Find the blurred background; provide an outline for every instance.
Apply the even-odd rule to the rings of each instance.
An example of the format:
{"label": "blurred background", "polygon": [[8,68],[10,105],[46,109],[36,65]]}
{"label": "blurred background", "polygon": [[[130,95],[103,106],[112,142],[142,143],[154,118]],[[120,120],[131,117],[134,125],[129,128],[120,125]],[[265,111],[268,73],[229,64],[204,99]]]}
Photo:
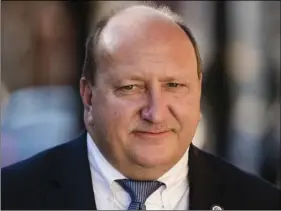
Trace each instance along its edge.
{"label": "blurred background", "polygon": [[[175,12],[179,13],[190,27],[198,41],[203,63],[203,75],[202,118],[193,141],[195,145],[225,159],[244,170],[257,175],[280,187],[280,52],[280,1],[158,1],[155,3],[167,5]],[[75,137],[83,130],[82,107],[78,89],[84,56],[85,42],[88,34],[98,19],[108,11],[123,4],[138,4],[138,1],[1,1],[1,8],[1,162],[2,167],[27,158],[43,150],[68,141]]]}

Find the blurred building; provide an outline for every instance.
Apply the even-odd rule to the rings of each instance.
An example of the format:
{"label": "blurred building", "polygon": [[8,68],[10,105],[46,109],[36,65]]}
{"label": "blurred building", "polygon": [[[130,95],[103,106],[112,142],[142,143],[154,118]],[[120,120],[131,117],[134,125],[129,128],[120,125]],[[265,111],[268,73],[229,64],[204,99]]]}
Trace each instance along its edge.
{"label": "blurred building", "polygon": [[76,68],[76,30],[64,2],[46,2],[26,1],[22,2],[6,1],[2,3],[2,17],[1,21],[2,33],[1,39],[2,47],[1,52],[2,68],[2,74],[1,81],[6,89],[6,97],[1,104],[1,145],[2,167],[29,157],[37,153],[46,149],[65,142],[73,138],[78,134],[79,128],[79,94],[75,84],[78,83],[78,72]]}

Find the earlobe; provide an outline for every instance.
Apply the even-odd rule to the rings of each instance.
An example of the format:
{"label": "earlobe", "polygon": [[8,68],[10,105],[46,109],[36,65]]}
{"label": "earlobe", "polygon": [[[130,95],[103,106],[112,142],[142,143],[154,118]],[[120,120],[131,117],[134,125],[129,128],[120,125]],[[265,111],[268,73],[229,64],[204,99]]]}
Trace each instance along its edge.
{"label": "earlobe", "polygon": [[91,102],[92,94],[91,84],[87,81],[85,77],[82,77],[80,80],[80,94],[84,107],[87,111],[91,110],[92,104]]}

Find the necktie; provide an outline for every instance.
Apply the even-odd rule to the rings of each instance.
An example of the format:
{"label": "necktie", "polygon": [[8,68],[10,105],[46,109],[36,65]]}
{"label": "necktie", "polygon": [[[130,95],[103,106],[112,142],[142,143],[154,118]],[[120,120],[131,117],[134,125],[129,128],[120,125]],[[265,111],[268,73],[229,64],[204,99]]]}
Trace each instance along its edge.
{"label": "necktie", "polygon": [[128,210],[146,210],[145,203],[146,199],[162,185],[164,185],[165,184],[158,181],[141,181],[125,179],[120,179],[122,180],[116,180],[116,182],[120,184],[125,191],[127,191],[131,198],[131,202],[128,208]]}

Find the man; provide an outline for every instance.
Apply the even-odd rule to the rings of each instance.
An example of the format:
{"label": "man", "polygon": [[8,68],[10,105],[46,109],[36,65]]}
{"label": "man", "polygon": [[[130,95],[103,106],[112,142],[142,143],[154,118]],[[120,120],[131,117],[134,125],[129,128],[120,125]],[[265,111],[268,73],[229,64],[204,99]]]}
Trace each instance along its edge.
{"label": "man", "polygon": [[118,12],[99,23],[96,32],[89,39],[83,75],[80,82],[80,92],[85,107],[84,116],[87,132],[71,142],[44,152],[32,158],[2,170],[2,209],[122,209],[169,209],[280,209],[279,198],[281,191],[266,182],[242,172],[231,165],[195,147],[191,142],[200,118],[200,99],[202,74],[200,70],[200,61],[196,43],[189,31],[179,19],[165,9],[158,9],[151,6],[133,6]]}

